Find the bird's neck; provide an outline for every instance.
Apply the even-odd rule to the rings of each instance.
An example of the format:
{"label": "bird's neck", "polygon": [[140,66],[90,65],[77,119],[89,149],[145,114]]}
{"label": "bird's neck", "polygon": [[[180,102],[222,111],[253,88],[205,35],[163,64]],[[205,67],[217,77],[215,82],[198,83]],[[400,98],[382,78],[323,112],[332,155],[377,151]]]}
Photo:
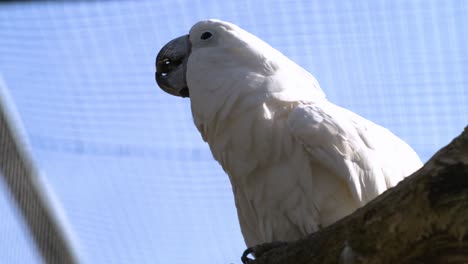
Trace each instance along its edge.
{"label": "bird's neck", "polygon": [[214,157],[222,166],[229,176],[233,185],[247,181],[250,175],[263,166],[268,163],[275,162],[281,155],[287,155],[287,150],[291,145],[292,138],[287,127],[287,118],[290,111],[295,107],[295,103],[287,102],[281,102],[272,98],[255,101],[245,98],[234,100],[234,105],[224,105],[218,111],[225,111],[230,114],[215,113],[209,120],[194,117],[195,123],[203,138],[209,145]]}

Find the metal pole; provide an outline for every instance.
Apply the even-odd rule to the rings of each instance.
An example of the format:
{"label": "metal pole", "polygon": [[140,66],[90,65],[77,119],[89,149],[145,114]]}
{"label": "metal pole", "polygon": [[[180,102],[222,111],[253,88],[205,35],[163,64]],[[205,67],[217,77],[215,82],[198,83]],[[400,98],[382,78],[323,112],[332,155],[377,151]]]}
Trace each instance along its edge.
{"label": "metal pole", "polygon": [[45,263],[73,264],[78,262],[70,243],[65,234],[59,221],[54,213],[51,205],[43,191],[42,187],[39,180],[39,175],[36,169],[33,165],[32,160],[21,141],[17,131],[9,114],[12,109],[7,109],[6,98],[1,98],[5,93],[5,88],[0,75],[0,173],[3,177],[11,194],[15,201],[24,219],[35,242],[36,247],[40,252]]}

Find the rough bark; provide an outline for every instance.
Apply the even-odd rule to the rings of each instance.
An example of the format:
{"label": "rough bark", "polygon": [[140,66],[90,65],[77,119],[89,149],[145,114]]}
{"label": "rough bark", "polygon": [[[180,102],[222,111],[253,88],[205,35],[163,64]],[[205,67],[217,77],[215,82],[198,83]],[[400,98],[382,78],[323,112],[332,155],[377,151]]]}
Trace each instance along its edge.
{"label": "rough bark", "polygon": [[331,263],[412,263],[468,263],[468,126],[462,134],[438,152],[419,170],[354,213],[331,225],[298,241],[286,243],[278,242],[256,246],[251,250],[258,257],[254,260],[243,259],[244,262],[255,264],[267,264],[292,263],[296,264]]}

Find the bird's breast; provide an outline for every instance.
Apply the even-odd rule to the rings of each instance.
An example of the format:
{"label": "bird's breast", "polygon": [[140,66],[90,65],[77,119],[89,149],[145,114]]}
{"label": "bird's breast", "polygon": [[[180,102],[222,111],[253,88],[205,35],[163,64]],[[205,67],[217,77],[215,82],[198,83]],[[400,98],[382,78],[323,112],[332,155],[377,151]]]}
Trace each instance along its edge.
{"label": "bird's breast", "polygon": [[276,240],[290,241],[301,237],[316,230],[321,226],[329,224],[354,210],[357,206],[353,204],[346,186],[338,177],[319,164],[311,161],[304,147],[294,138],[289,129],[287,122],[288,114],[295,105],[276,102],[264,102],[239,115],[232,116],[204,125],[205,140],[209,143],[214,158],[218,161],[229,176],[232,185],[242,231],[247,244],[251,246],[260,243]]}
{"label": "bird's breast", "polygon": [[295,141],[289,131],[287,124],[287,119],[290,109],[286,106],[279,106],[275,104],[266,102],[263,102],[243,113],[226,117],[222,120],[215,120],[209,125],[205,126],[206,138],[208,143],[215,158],[222,165],[224,169],[235,182],[240,181],[247,180],[252,173],[269,164],[276,163],[285,158],[291,155]]}

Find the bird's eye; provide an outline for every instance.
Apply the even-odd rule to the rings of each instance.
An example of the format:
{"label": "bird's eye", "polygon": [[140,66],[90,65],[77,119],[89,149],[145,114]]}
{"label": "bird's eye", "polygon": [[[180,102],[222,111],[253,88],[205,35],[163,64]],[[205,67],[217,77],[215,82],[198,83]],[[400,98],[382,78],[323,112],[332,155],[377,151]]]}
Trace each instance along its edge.
{"label": "bird's eye", "polygon": [[210,32],[205,32],[201,34],[200,39],[205,40],[206,40],[212,37],[212,33]]}

